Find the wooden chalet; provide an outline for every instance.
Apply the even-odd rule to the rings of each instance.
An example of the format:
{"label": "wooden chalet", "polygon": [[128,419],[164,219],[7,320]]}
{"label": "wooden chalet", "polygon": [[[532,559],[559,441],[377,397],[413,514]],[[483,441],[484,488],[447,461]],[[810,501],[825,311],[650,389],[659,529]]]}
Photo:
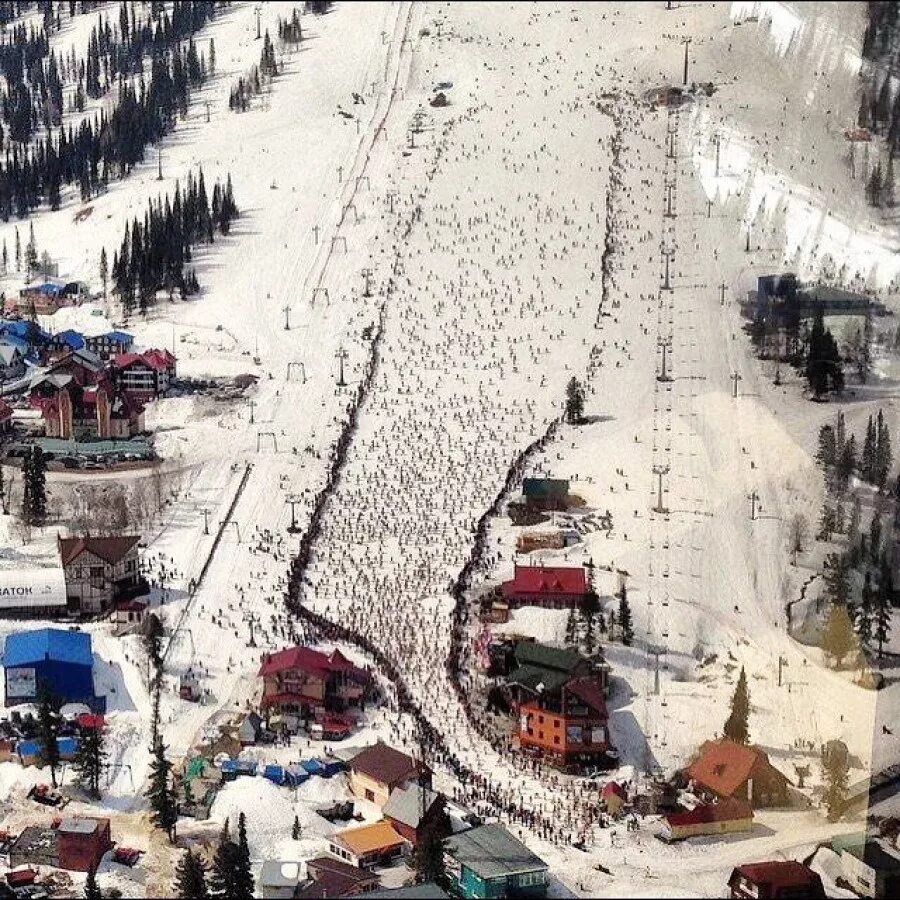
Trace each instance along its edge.
{"label": "wooden chalet", "polygon": [[586,572],[583,567],[561,567],[523,566],[515,565],[513,579],[502,583],[501,592],[504,599],[512,607],[527,605],[556,609],[576,608],[583,599],[588,590]]}
{"label": "wooden chalet", "polygon": [[608,674],[605,665],[595,665],[574,651],[564,650],[529,641],[523,641],[516,645],[515,656],[517,667],[507,676],[507,688],[513,709],[518,718],[518,741],[523,750],[530,751],[565,770],[574,770],[607,765],[611,748],[607,726],[608,716],[605,698]]}
{"label": "wooden chalet", "polygon": [[718,740],[704,742],[697,757],[682,773],[702,793],[715,798],[734,798],[750,802],[756,808],[786,805],[788,798],[788,779],[770,763],[767,754],[756,747],[742,745],[724,738]]}
{"label": "wooden chalet", "polygon": [[283,720],[291,719],[316,720],[324,719],[328,713],[340,713],[351,707],[363,708],[371,683],[370,672],[355,665],[336,649],[328,654],[307,647],[297,646],[267,656],[260,667],[259,676],[263,681],[262,709],[270,715],[281,715]]}

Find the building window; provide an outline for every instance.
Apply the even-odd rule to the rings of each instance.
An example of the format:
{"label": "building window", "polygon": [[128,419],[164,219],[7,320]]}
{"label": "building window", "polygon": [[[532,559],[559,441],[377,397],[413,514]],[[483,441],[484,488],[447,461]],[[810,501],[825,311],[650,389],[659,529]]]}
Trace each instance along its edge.
{"label": "building window", "polygon": [[544,717],[541,715],[539,715],[539,724],[544,724]]}
{"label": "building window", "polygon": [[104,568],[101,566],[90,566],[90,577],[93,579],[102,579],[104,574]]}
{"label": "building window", "polygon": [[558,735],[553,737],[553,741],[554,745],[559,745],[560,741],[560,739]]}
{"label": "building window", "polygon": [[539,739],[542,740],[544,739],[544,734],[542,730],[540,730],[538,734]]}
{"label": "building window", "polygon": [[373,803],[375,799],[374,792],[366,788],[364,792],[365,799]]}

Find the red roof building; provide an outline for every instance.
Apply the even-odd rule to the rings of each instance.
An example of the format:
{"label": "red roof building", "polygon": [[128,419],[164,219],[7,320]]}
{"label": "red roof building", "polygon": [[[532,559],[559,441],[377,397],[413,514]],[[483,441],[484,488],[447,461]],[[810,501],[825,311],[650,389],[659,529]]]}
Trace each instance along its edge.
{"label": "red roof building", "polygon": [[797,861],[773,861],[738,866],[733,870],[728,882],[732,900],[802,900],[825,900],[826,894],[819,875],[808,867]]}
{"label": "red roof building", "polygon": [[586,573],[583,567],[548,567],[520,566],[516,565],[513,579],[502,584],[502,594],[510,606],[533,605],[548,608],[570,608],[576,606],[582,599],[587,591]]}
{"label": "red roof building", "polygon": [[264,659],[258,674],[263,680],[262,707],[272,712],[300,715],[306,719],[320,719],[328,712],[341,712],[350,706],[362,707],[371,681],[370,673],[356,666],[336,649],[329,654],[298,645],[268,656]]}
{"label": "red roof building", "polygon": [[715,803],[704,803],[687,812],[669,814],[664,817],[664,836],[671,840],[679,840],[691,837],[725,834],[752,830],[753,810],[747,802],[735,799],[726,799]]}
{"label": "red roof building", "polygon": [[789,780],[770,763],[767,754],[754,746],[745,746],[724,738],[719,740],[706,742],[701,746],[699,755],[685,770],[685,776],[704,792],[717,798],[737,798],[751,802],[754,807],[762,807],[783,805],[787,800]]}
{"label": "red roof building", "polygon": [[145,402],[155,399],[167,391],[176,375],[176,359],[168,350],[152,349],[141,353],[124,353],[116,356],[113,365],[117,382],[125,394],[139,399]]}

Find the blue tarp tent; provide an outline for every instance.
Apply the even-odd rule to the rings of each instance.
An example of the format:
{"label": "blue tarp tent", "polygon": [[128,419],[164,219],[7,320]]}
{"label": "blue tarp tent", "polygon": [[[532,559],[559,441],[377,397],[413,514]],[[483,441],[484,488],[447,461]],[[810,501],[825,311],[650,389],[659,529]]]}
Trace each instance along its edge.
{"label": "blue tarp tent", "polygon": [[326,768],[318,759],[309,759],[311,760],[302,761],[301,765],[305,771],[311,775],[324,775]]}
{"label": "blue tarp tent", "polygon": [[278,785],[282,785],[285,784],[286,778],[286,773],[283,766],[270,764],[265,766],[263,777]]}
{"label": "blue tarp tent", "polygon": [[324,770],[322,774],[324,778],[329,778],[338,773],[345,770],[346,768],[345,764],[339,760],[327,760],[323,762]]}
{"label": "blue tarp tent", "polygon": [[309,775],[300,765],[290,765],[286,771],[286,784],[291,787],[296,787],[308,780]]}

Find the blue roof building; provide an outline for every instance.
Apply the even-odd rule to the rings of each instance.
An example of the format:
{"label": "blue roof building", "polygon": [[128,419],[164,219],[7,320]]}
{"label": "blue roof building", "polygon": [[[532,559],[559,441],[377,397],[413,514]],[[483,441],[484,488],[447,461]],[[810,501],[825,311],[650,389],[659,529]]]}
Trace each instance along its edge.
{"label": "blue roof building", "polygon": [[52,336],[51,341],[52,345],[62,349],[79,350],[84,348],[86,342],[84,337],[80,332],[70,329],[59,332]]}
{"label": "blue roof building", "polygon": [[46,628],[12,634],[6,638],[3,656],[5,704],[9,706],[36,701],[43,689],[61,703],[82,702],[95,711],[105,711],[105,700],[94,695],[93,672],[93,659],[90,635],[79,631]]}

